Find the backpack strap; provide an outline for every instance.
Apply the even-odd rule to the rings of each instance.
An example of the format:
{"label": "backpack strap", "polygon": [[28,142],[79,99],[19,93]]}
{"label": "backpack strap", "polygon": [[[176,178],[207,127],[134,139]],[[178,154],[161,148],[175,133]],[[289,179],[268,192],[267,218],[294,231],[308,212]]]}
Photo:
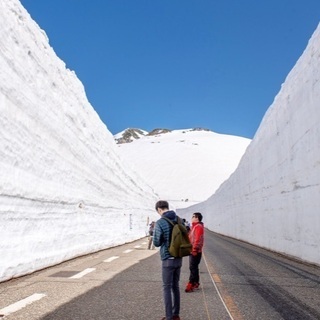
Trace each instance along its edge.
{"label": "backpack strap", "polygon": [[[176,222],[174,222],[168,218],[164,217],[161,217],[167,221],[173,226],[177,223]],[[178,222],[177,222],[179,225],[180,221],[179,221],[180,219],[177,215],[178,221]]]}

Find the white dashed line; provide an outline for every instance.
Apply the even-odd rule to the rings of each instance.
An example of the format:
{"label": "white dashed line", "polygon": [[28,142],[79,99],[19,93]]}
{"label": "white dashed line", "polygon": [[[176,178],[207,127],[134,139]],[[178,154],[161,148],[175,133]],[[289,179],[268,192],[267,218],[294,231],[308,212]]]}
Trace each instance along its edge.
{"label": "white dashed line", "polygon": [[142,245],[137,245],[133,248],[140,248],[141,246]]}
{"label": "white dashed line", "polygon": [[88,268],[86,269],[81,272],[74,275],[68,278],[73,279],[78,279],[89,273],[90,273],[96,270],[95,268]]}
{"label": "white dashed line", "polygon": [[132,249],[128,249],[123,252],[124,253],[128,253],[134,251]]}
{"label": "white dashed line", "polygon": [[106,262],[111,262],[116,259],[120,257],[118,256],[113,256],[105,260],[102,261]]}
{"label": "white dashed line", "polygon": [[41,299],[47,295],[45,294],[41,294],[37,293],[10,305],[0,310],[0,314],[6,316],[19,310],[36,301]]}

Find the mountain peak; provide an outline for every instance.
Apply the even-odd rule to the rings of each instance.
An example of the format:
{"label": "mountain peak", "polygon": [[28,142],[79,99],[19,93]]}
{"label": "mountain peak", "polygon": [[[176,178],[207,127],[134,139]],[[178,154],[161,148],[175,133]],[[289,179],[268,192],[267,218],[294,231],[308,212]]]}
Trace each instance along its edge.
{"label": "mountain peak", "polygon": [[140,139],[141,136],[144,136],[149,133],[145,131],[137,128],[129,128],[121,132],[114,136],[115,140],[117,144],[129,143],[135,140]]}
{"label": "mountain peak", "polygon": [[138,139],[132,140],[131,143],[125,143],[118,147],[118,151],[122,158],[129,163],[132,167],[152,188],[161,198],[169,199],[173,207],[179,208],[192,205],[205,200],[215,192],[218,188],[231,174],[236,168],[247,147],[251,140],[245,138],[214,133],[213,131],[201,128],[193,128],[172,130],[157,128]]}

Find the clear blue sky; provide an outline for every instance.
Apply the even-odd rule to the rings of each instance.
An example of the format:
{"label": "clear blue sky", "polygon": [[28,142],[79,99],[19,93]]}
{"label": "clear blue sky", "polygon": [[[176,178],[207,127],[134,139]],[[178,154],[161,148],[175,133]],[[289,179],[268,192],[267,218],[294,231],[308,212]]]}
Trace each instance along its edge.
{"label": "clear blue sky", "polygon": [[21,2],[48,36],[51,45],[57,54],[84,84],[88,99],[110,131],[115,134],[129,127],[140,128],[149,131],[156,128],[181,129],[195,127],[204,127],[216,132],[236,135],[252,138],[267,110],[288,74],[307,45],[309,39],[320,21],[320,0],[314,0],[163,0],[22,0]]}

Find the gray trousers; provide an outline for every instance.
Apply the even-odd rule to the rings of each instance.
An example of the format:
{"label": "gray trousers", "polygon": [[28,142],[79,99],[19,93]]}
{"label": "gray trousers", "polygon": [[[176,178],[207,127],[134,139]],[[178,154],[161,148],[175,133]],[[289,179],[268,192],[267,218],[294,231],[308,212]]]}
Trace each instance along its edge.
{"label": "gray trousers", "polygon": [[179,285],[180,277],[182,262],[182,258],[176,258],[172,259],[162,260],[162,270],[163,290],[163,294],[165,307],[166,319],[171,320],[174,315],[179,315],[180,311],[180,292]]}

